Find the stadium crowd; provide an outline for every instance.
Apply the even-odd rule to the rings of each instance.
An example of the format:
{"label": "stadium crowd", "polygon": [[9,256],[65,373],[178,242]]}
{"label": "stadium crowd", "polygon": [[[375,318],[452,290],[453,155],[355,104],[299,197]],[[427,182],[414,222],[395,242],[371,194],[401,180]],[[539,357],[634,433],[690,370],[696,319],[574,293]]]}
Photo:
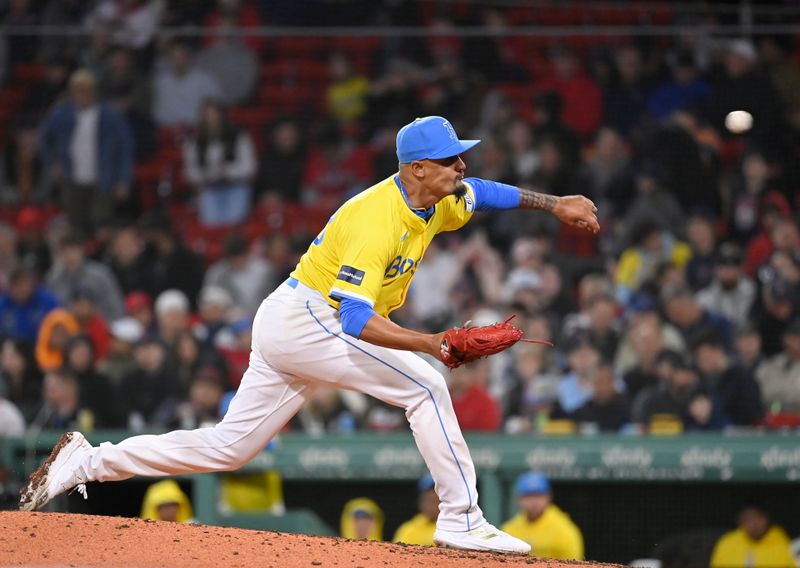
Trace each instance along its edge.
{"label": "stadium crowd", "polygon": [[[418,270],[406,305],[392,317],[414,329],[437,331],[469,321],[478,326],[514,315],[528,337],[554,340],[556,349],[525,345],[446,374],[462,429],[497,432],[699,430],[800,425],[800,160],[800,70],[797,49],[785,37],[715,40],[701,32],[669,39],[555,40],[501,34],[474,38],[440,35],[418,38],[274,38],[243,34],[249,27],[297,23],[300,16],[282,3],[229,0],[171,3],[135,0],[7,2],[2,25],[82,26],[86,35],[0,35],[0,71],[4,149],[0,169],[0,435],[18,435],[26,429],[189,428],[219,420],[225,393],[235,389],[247,364],[252,317],[261,300],[284,279],[337,204],[396,171],[394,137],[398,128],[418,115],[446,115],[460,132],[483,141],[465,157],[469,174],[559,195],[582,193],[597,202],[603,232],[595,237],[559,225],[547,214],[516,211],[477,216],[460,232],[438,236]],[[286,428],[311,434],[406,428],[403,412],[357,394],[321,388]],[[509,30],[528,14],[465,4],[451,11],[401,11],[393,4],[361,3],[354,20],[332,12],[330,23],[423,25],[442,34],[468,23]],[[752,114],[753,128],[740,134],[725,129],[725,117],[736,109]],[[172,38],[160,29],[178,25],[203,26],[201,38]]]}

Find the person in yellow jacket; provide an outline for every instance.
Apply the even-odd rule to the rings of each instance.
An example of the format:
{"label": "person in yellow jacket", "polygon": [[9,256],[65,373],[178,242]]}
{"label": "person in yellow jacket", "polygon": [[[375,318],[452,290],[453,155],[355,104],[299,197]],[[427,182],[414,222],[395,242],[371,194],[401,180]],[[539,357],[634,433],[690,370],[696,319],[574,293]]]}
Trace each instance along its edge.
{"label": "person in yellow jacket", "polygon": [[517,479],[516,490],[520,510],[518,514],[502,525],[501,530],[532,545],[532,554],[541,557],[569,560],[582,560],[584,556],[584,544],[581,532],[568,515],[552,503],[552,493],[550,483],[547,477],[537,472],[526,472]]}
{"label": "person in yellow jacket", "polygon": [[191,504],[188,497],[180,488],[176,481],[168,479],[150,485],[145,493],[140,518],[145,519],[169,521],[185,523],[192,521],[193,513]]}
{"label": "person in yellow jacket", "polygon": [[345,504],[340,521],[340,536],[348,539],[378,541],[383,540],[383,532],[384,516],[383,512],[373,500],[362,497],[350,500]]}
{"label": "person in yellow jacket", "polygon": [[692,254],[690,246],[686,243],[675,239],[656,222],[640,222],[635,228],[632,246],[624,250],[620,257],[616,268],[615,281],[617,289],[617,299],[623,303],[627,303],[631,296],[646,282],[656,278],[659,268],[666,263],[670,263],[678,268],[683,268],[691,258]]}
{"label": "person in yellow jacket", "polygon": [[417,486],[419,492],[418,503],[418,514],[400,525],[394,535],[393,542],[399,542],[410,544],[434,546],[433,538],[439,511],[439,500],[434,488],[434,480],[428,473],[422,478],[418,481]]}
{"label": "person in yellow jacket", "polygon": [[798,566],[792,554],[790,539],[781,527],[772,523],[768,515],[758,507],[746,507],[738,515],[738,528],[723,535],[715,545],[710,562],[711,568],[793,568]]}

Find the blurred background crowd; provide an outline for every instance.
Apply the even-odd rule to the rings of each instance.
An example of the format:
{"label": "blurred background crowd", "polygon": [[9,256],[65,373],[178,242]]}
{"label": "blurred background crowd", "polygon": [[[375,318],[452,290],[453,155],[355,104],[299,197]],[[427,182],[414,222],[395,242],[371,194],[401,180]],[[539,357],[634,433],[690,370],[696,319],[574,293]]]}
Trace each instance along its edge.
{"label": "blurred background crowd", "polygon": [[[476,3],[324,2],[299,3],[195,0],[172,3],[155,0],[7,0],[0,5],[0,210],[0,435],[18,435],[26,429],[185,429],[218,421],[247,364],[252,317],[262,299],[288,276],[297,260],[340,202],[397,171],[394,138],[399,127],[421,115],[447,116],[462,137],[483,139],[465,158],[468,174],[559,195],[582,193],[598,204],[602,230],[597,237],[560,225],[548,214],[515,211],[475,216],[463,231],[438,236],[418,269],[407,303],[392,318],[413,329],[439,331],[471,320],[476,326],[515,316],[528,337],[553,340],[555,349],[525,345],[446,374],[459,421],[466,432],[680,431],[794,427],[800,424],[800,159],[800,53],[793,36],[716,37],[703,31],[726,23],[726,15],[695,8],[688,16],[674,13],[667,1],[643,11],[621,4],[600,11],[582,8],[569,17],[594,24],[684,24],[697,31],[670,36],[539,37],[513,33],[516,26],[547,23],[554,10],[524,6],[490,7]],[[353,392],[320,389],[286,429],[314,433],[406,429],[404,413]],[[248,34],[249,29],[301,25],[373,26],[376,36]],[[423,34],[378,36],[382,26],[416,26]],[[752,115],[752,127],[740,127],[725,117],[741,109]],[[463,26],[484,26],[484,35],[459,36]]]}

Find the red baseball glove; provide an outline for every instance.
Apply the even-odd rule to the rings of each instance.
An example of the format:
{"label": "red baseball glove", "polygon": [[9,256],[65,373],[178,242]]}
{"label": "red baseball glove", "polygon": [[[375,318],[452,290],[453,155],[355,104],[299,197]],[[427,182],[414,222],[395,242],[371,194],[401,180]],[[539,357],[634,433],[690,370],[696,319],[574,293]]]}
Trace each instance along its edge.
{"label": "red baseball glove", "polygon": [[480,358],[495,354],[509,348],[519,341],[554,346],[550,341],[523,339],[523,331],[509,323],[513,315],[505,321],[486,326],[476,327],[468,327],[469,322],[460,328],[453,328],[444,332],[441,347],[441,358],[445,365],[452,369]]}

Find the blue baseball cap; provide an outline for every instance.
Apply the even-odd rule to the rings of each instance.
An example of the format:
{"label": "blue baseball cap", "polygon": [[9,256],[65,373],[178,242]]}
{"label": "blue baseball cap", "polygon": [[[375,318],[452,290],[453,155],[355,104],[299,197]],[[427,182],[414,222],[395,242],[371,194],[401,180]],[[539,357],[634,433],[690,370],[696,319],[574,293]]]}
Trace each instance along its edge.
{"label": "blue baseball cap", "polygon": [[536,472],[527,472],[518,477],[516,484],[516,493],[519,495],[528,495],[549,493],[551,489],[550,483],[547,477],[543,474]]}
{"label": "blue baseball cap", "polygon": [[446,158],[460,154],[468,150],[480,142],[480,140],[460,140],[450,122],[441,116],[427,116],[429,117],[418,118],[400,129],[396,138],[397,154],[400,163],[409,163],[416,160]]}
{"label": "blue baseball cap", "polygon": [[419,479],[417,484],[417,488],[420,493],[427,491],[434,488],[434,480],[430,474],[426,474],[426,475]]}

